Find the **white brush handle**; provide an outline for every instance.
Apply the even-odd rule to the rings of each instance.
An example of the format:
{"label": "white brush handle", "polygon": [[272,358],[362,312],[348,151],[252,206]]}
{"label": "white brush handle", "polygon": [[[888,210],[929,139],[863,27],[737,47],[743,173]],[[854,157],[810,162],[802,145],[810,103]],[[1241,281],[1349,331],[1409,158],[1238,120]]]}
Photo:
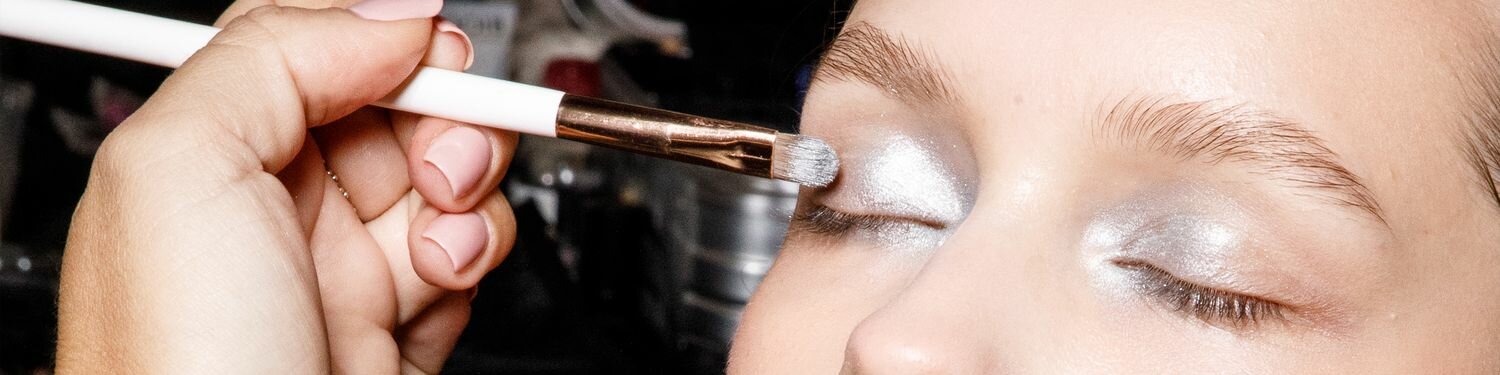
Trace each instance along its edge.
{"label": "white brush handle", "polygon": [[[0,35],[162,66],[176,68],[209,42],[219,29],[212,27],[65,0],[0,0]],[[479,125],[550,137],[556,137],[556,114],[564,93],[560,91],[458,72],[422,66],[402,86],[374,105],[382,107]]]}

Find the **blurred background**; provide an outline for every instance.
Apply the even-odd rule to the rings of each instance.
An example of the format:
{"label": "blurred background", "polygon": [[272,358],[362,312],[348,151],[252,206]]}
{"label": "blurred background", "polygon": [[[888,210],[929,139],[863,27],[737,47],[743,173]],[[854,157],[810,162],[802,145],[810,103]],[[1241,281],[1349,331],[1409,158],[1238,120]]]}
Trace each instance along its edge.
{"label": "blurred background", "polygon": [[[518,240],[508,259],[481,283],[470,323],[444,371],[450,373],[571,374],[722,374],[729,342],[745,302],[775,257],[795,202],[796,186],[549,139],[525,137],[503,186],[518,217]],[[572,93],[763,125],[786,131],[795,131],[800,100],[820,48],[832,37],[851,0],[449,0],[442,14],[462,27],[475,43],[476,62],[469,72],[556,88]],[[0,37],[0,374],[50,374],[55,338],[58,271],[71,214],[84,187],[93,154],[102,139],[142,103],[170,71]],[[209,24],[230,0],[91,0],[86,2]]]}

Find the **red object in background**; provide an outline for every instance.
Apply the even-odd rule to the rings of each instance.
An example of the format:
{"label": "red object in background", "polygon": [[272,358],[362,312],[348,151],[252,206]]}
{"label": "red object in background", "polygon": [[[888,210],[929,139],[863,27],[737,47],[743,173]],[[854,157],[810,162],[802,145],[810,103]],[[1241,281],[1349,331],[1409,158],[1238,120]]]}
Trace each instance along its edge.
{"label": "red object in background", "polygon": [[563,91],[569,94],[582,96],[597,97],[602,93],[602,80],[599,65],[592,61],[572,59],[558,59],[550,62],[546,67],[542,82],[543,86]]}

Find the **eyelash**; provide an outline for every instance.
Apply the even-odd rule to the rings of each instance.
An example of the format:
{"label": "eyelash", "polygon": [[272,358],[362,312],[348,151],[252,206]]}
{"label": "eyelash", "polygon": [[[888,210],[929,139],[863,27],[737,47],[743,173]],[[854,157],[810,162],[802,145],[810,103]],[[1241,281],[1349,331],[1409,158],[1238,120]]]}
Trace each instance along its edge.
{"label": "eyelash", "polygon": [[895,230],[914,225],[924,226],[939,230],[946,229],[943,225],[916,220],[876,215],[854,214],[838,211],[822,205],[815,205],[810,208],[795,214],[792,220],[807,232],[816,234],[831,235],[844,235],[856,230],[876,232]]}
{"label": "eyelash", "polygon": [[1121,260],[1114,263],[1119,266],[1140,273],[1143,277],[1141,284],[1147,294],[1162,301],[1174,310],[1191,316],[1210,324],[1238,329],[1255,328],[1266,322],[1284,322],[1286,306],[1270,300],[1202,286],[1185,281],[1156,266],[1136,260]]}

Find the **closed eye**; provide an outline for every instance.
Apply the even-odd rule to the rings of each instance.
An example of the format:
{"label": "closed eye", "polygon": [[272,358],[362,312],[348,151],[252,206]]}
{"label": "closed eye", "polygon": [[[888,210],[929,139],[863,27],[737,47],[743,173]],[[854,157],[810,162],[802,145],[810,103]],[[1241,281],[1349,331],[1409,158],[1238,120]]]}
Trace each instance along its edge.
{"label": "closed eye", "polygon": [[1118,260],[1114,262],[1117,266],[1139,273],[1140,278],[1138,283],[1146,295],[1156,299],[1174,311],[1196,318],[1211,325],[1241,330],[1253,329],[1265,323],[1286,322],[1287,305],[1269,299],[1237,293],[1200,285],[1186,281],[1150,263],[1136,260]]}
{"label": "closed eye", "polygon": [[929,220],[883,215],[857,214],[838,211],[823,205],[814,204],[809,208],[798,212],[793,218],[792,226],[808,233],[838,236],[845,235],[855,231],[866,231],[878,233],[905,229],[915,225],[933,230],[942,231],[949,227],[945,224]]}

